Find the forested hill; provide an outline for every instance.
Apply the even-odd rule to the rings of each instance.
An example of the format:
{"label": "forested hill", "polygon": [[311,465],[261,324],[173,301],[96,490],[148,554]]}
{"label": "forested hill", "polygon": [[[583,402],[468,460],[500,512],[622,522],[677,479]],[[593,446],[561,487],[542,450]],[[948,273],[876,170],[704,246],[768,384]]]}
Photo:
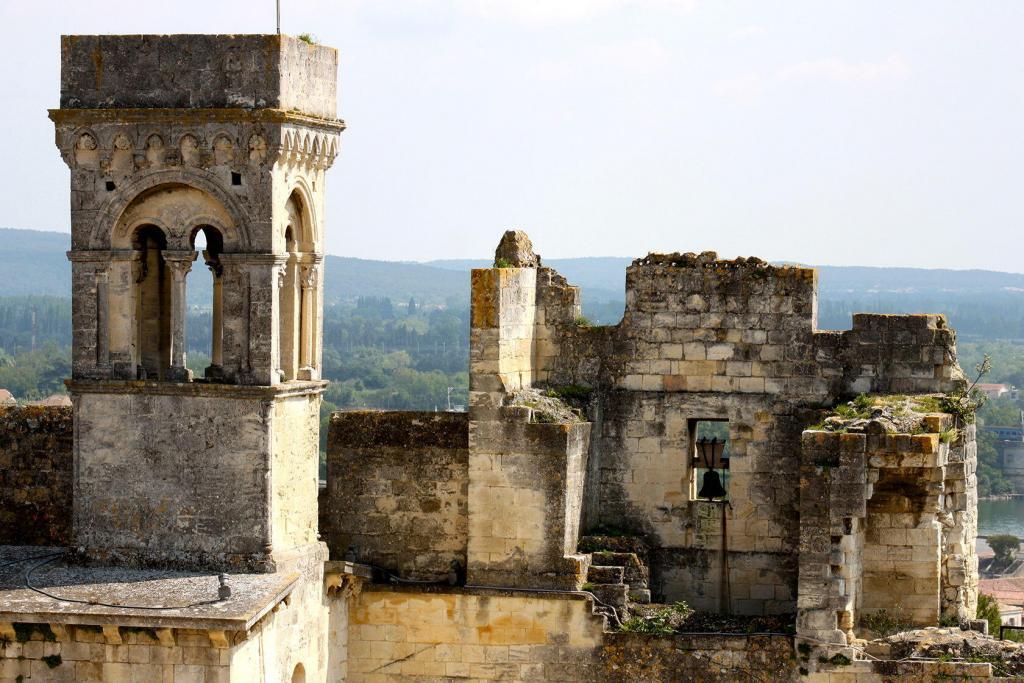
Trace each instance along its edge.
{"label": "forested hill", "polygon": [[[964,337],[1024,339],[1024,274],[991,271],[819,266],[819,328],[838,329],[849,327],[852,312],[943,312]],[[413,298],[419,304],[455,308],[468,306],[469,269],[489,264],[487,260],[446,260],[423,263],[392,262],[329,256],[325,260],[326,303],[352,303],[361,297],[386,298],[402,304]],[[0,228],[0,297],[35,295],[66,297],[70,290],[70,265],[64,254],[69,247],[68,234]],[[615,323],[623,310],[625,270],[632,260],[628,257],[545,259],[545,263],[559,270],[569,281],[582,287],[585,313],[597,323]],[[190,302],[201,307],[210,299],[210,279],[204,268],[196,267],[189,279]]]}

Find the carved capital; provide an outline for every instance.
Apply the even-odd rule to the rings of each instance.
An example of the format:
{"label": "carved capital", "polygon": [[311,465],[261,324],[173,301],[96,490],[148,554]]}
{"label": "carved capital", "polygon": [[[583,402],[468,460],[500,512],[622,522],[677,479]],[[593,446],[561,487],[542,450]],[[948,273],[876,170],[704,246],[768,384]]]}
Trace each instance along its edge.
{"label": "carved capital", "polygon": [[198,255],[196,251],[164,251],[163,254],[164,259],[174,278],[183,278],[190,272],[193,262],[197,259]]}
{"label": "carved capital", "polygon": [[303,289],[312,289],[316,287],[318,283],[319,271],[319,265],[315,264],[311,264],[309,265],[303,265],[301,269],[301,283]]}

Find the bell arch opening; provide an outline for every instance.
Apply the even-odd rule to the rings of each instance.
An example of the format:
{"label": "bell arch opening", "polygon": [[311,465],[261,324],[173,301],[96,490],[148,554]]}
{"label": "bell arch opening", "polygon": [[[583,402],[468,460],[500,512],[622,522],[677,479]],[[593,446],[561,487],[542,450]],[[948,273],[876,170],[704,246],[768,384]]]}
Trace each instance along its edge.
{"label": "bell arch opening", "polygon": [[[209,225],[200,225],[193,228],[190,234],[190,246],[201,256],[211,275],[211,284],[209,309],[209,364],[204,371],[204,379],[216,381],[223,378],[223,265],[220,258],[224,251],[224,237],[218,229]],[[205,330],[201,330],[200,338],[205,340]],[[201,310],[207,308],[201,304]]]}
{"label": "bell arch opening", "polygon": [[280,272],[279,287],[279,372],[282,381],[317,379],[318,375],[317,356],[314,337],[317,331],[316,313],[318,306],[318,267],[315,257],[315,238],[313,234],[311,217],[299,192],[295,189],[285,203],[285,217],[281,234],[286,259]]}
{"label": "bell arch opening", "polygon": [[132,238],[132,248],[136,255],[137,273],[134,281],[136,290],[135,303],[136,334],[135,345],[137,350],[138,376],[142,379],[162,379],[166,376],[170,363],[171,325],[170,314],[170,274],[164,255],[167,248],[167,239],[162,230],[154,225],[143,225],[136,230]]}

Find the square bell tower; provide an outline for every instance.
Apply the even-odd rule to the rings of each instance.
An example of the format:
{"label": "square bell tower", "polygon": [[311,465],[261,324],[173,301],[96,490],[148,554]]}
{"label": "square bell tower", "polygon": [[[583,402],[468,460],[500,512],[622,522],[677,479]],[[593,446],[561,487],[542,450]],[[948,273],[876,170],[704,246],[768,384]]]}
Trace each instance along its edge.
{"label": "square bell tower", "polygon": [[[317,543],[317,492],[322,316],[325,173],[335,158],[343,125],[336,112],[337,51],[281,35],[63,36],[60,109],[51,110],[57,145],[71,172],[73,303],[73,374],[68,383],[75,413],[74,543],[86,557],[99,561],[147,565],[273,571],[278,559]],[[210,293],[199,308],[209,312],[209,366],[197,374],[187,368],[189,289]]]}

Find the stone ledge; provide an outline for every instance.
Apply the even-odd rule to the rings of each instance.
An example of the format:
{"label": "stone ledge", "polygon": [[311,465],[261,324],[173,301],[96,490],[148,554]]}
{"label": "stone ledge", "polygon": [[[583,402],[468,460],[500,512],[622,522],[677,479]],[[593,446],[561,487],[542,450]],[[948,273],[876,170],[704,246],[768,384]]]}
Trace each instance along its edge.
{"label": "stone ledge", "polygon": [[160,382],[144,380],[65,380],[65,384],[72,395],[90,393],[107,394],[177,395],[237,399],[273,399],[322,393],[327,385],[328,381],[294,381],[272,386],[227,384],[208,382],[192,382],[188,383]]}

